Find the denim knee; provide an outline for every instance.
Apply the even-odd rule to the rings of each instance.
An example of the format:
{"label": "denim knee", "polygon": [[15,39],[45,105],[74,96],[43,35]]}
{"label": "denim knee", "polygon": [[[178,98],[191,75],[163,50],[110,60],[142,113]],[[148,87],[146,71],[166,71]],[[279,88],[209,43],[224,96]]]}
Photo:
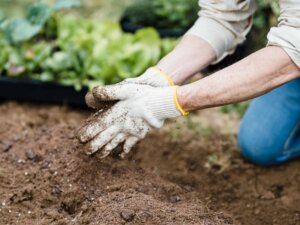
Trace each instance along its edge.
{"label": "denim knee", "polygon": [[276,165],[282,163],[282,161],[277,159],[280,159],[282,155],[281,153],[282,153],[281,149],[278,149],[278,146],[273,145],[271,141],[267,141],[265,136],[255,133],[247,132],[247,130],[242,127],[241,128],[238,137],[238,144],[242,155],[248,160],[253,163],[257,165],[264,166],[269,166]]}
{"label": "denim knee", "polygon": [[247,159],[256,164],[264,166],[276,165],[298,157],[300,157],[300,78],[297,78],[279,87],[268,93],[253,100],[244,117],[241,123],[241,127],[239,133],[238,140],[241,152]]}

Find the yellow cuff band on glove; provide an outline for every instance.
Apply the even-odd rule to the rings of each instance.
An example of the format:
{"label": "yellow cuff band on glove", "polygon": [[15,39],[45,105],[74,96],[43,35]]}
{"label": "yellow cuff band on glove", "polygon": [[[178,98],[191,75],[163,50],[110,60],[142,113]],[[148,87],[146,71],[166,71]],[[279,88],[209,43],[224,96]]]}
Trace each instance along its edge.
{"label": "yellow cuff band on glove", "polygon": [[174,100],[176,107],[180,113],[184,116],[190,115],[189,114],[189,112],[184,111],[178,100],[177,93],[178,86],[175,86],[174,89],[174,93],[173,97],[174,95]]}
{"label": "yellow cuff band on glove", "polygon": [[151,69],[155,70],[161,74],[168,82],[171,86],[174,86],[175,85],[173,81],[165,72],[160,69],[156,67],[151,67]]}

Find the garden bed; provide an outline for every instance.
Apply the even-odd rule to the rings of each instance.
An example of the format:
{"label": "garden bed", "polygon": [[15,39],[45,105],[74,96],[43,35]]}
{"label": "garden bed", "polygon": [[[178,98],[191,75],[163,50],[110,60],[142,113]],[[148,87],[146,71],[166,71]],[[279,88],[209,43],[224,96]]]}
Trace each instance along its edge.
{"label": "garden bed", "polygon": [[0,99],[9,100],[14,100],[27,101],[47,103],[62,104],[66,105],[83,107],[86,105],[84,97],[88,89],[85,87],[79,91],[76,90],[72,87],[65,86],[50,82],[35,81],[33,80],[16,78],[12,78],[0,76]]}
{"label": "garden bed", "polygon": [[[300,220],[300,163],[296,161],[277,167],[267,169],[256,167],[244,161],[235,147],[234,134],[221,134],[218,129],[199,128],[196,116],[192,115],[190,120],[183,119],[168,125],[163,129],[150,135],[136,147],[131,155],[122,161],[116,158],[100,159],[97,154],[91,158],[84,154],[84,147],[74,137],[74,132],[90,112],[74,110],[64,107],[42,105],[20,104],[9,102],[0,104],[0,224],[149,224],[238,224],[255,225],[259,224],[270,225],[281,224],[298,225]],[[211,111],[202,111],[201,117],[210,116],[209,120],[218,124],[227,124],[222,114]],[[216,115],[215,119],[210,117]]]}

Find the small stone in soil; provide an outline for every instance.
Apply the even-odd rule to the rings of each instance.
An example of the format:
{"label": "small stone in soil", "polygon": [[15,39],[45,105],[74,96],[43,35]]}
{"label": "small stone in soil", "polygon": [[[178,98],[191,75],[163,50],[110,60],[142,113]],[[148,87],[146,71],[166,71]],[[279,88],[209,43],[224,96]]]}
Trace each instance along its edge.
{"label": "small stone in soil", "polygon": [[22,164],[24,164],[26,161],[23,159],[19,159],[18,158],[17,163]]}
{"label": "small stone in soil", "polygon": [[55,185],[53,188],[51,193],[54,195],[59,195],[63,192],[62,191],[59,185]]}
{"label": "small stone in soil", "polygon": [[132,210],[127,209],[123,210],[120,214],[120,216],[127,222],[129,222],[133,220],[135,216],[135,212]]}
{"label": "small stone in soil", "polygon": [[45,169],[49,167],[50,162],[46,160],[42,162],[41,167],[43,169]]}
{"label": "small stone in soil", "polygon": [[254,214],[257,215],[260,213],[260,209],[258,208],[254,210]]}
{"label": "small stone in soil", "polygon": [[189,185],[185,185],[184,184],[183,189],[189,192],[193,191],[193,187]]}
{"label": "small stone in soil", "polygon": [[27,159],[32,160],[36,157],[35,156],[34,152],[30,149],[28,150],[27,150],[25,154],[26,154]]}
{"label": "small stone in soil", "polygon": [[171,203],[175,203],[181,201],[181,197],[179,195],[175,195],[170,197],[170,201]]}
{"label": "small stone in soil", "polygon": [[75,138],[75,134],[72,132],[68,134],[68,138],[70,139],[74,139]]}
{"label": "small stone in soil", "polygon": [[4,152],[6,152],[10,150],[12,146],[12,144],[10,143],[4,142],[2,143],[1,144],[1,150]]}
{"label": "small stone in soil", "polygon": [[20,135],[16,135],[16,137],[15,135],[13,140],[16,142],[20,140],[21,138],[21,136]]}
{"label": "small stone in soil", "polygon": [[274,194],[270,191],[268,191],[264,193],[261,198],[265,200],[268,200],[275,199],[275,198]]}

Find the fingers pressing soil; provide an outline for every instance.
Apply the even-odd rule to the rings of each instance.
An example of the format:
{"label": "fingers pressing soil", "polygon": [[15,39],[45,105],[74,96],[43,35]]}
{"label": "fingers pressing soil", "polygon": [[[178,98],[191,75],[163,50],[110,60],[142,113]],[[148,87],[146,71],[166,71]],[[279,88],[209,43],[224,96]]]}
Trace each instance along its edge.
{"label": "fingers pressing soil", "polygon": [[103,101],[99,100],[93,96],[92,92],[88,92],[85,97],[86,104],[91,108],[97,110],[106,110],[111,107],[117,102],[115,101]]}
{"label": "fingers pressing soil", "polygon": [[100,118],[102,118],[108,115],[111,111],[112,104],[106,104],[105,107],[99,110],[88,117],[83,121],[80,127],[76,129],[75,133],[77,138],[81,143],[85,143],[90,140],[91,136],[94,137],[99,132],[97,132],[93,134],[89,134],[94,130],[90,128],[94,127],[101,126],[99,119]]}

